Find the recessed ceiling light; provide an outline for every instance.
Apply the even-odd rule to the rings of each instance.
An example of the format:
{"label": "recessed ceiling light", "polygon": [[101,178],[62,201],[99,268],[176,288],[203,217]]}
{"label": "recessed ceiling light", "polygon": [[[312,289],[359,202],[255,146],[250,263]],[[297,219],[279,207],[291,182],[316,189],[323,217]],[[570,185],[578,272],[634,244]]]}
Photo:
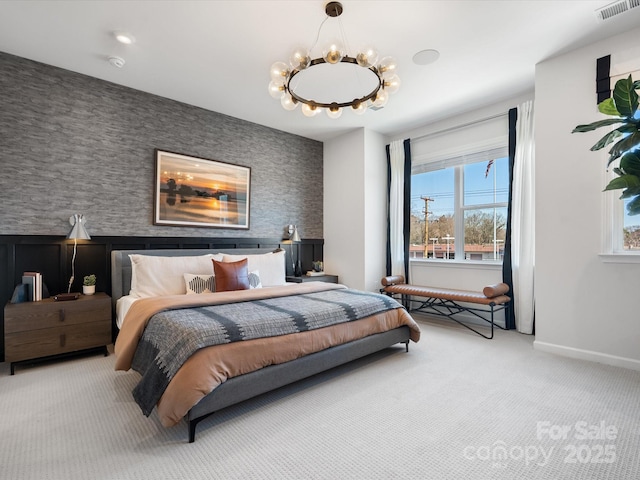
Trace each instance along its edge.
{"label": "recessed ceiling light", "polygon": [[115,37],[121,43],[129,45],[134,43],[135,42],[135,38],[130,34],[126,32],[121,31],[117,31],[113,33]]}
{"label": "recessed ceiling light", "polygon": [[418,65],[427,65],[434,62],[439,58],[440,54],[437,50],[431,49],[426,49],[416,53],[413,57],[413,62]]}

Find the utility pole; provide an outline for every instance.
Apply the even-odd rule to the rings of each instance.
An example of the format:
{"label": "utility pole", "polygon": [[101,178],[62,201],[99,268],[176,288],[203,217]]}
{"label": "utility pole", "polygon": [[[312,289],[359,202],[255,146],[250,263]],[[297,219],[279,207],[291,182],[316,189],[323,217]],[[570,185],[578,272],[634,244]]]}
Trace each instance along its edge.
{"label": "utility pole", "polygon": [[428,197],[421,196],[421,199],[425,201],[424,215],[425,223],[424,249],[424,254],[423,256],[425,259],[428,258],[428,242],[429,238],[428,231],[428,216],[430,212],[428,210],[428,202],[435,200]]}

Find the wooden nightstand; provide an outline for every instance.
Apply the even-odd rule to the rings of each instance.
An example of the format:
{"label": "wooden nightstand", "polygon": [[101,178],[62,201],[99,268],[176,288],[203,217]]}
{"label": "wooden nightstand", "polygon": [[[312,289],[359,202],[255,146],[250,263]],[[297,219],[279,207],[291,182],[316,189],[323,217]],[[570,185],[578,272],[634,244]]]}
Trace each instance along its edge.
{"label": "wooden nightstand", "polygon": [[81,295],[77,300],[67,301],[55,301],[52,297],[41,301],[7,304],[4,309],[5,345],[5,360],[11,363],[11,375],[14,375],[14,363],[100,347],[103,347],[105,355],[109,354],[105,346],[111,343],[111,299],[105,292],[89,296]]}
{"label": "wooden nightstand", "polygon": [[324,275],[310,276],[304,275],[300,277],[290,276],[286,276],[286,281],[289,282],[301,283],[313,281],[318,281],[330,283],[338,283],[338,275]]}

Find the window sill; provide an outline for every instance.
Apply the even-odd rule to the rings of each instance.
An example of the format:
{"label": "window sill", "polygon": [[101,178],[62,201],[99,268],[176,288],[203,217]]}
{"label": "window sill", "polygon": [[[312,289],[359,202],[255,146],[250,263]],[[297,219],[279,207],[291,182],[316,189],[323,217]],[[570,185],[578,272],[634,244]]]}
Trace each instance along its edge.
{"label": "window sill", "polygon": [[600,259],[604,263],[618,263],[631,264],[640,263],[640,252],[636,253],[626,253],[604,254],[599,254]]}
{"label": "window sill", "polygon": [[479,270],[483,269],[490,270],[502,270],[502,262],[483,261],[465,260],[461,261],[436,259],[437,260],[429,259],[410,259],[411,265],[415,267],[433,267],[433,266],[449,268],[477,269]]}

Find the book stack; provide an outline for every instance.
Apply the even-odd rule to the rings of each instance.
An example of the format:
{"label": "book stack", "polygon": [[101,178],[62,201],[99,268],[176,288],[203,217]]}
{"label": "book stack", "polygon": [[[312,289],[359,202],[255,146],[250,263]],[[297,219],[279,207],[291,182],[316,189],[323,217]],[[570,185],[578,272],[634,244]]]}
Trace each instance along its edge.
{"label": "book stack", "polygon": [[22,283],[27,285],[27,291],[28,301],[38,301],[42,300],[42,276],[40,272],[24,272],[22,278]]}

